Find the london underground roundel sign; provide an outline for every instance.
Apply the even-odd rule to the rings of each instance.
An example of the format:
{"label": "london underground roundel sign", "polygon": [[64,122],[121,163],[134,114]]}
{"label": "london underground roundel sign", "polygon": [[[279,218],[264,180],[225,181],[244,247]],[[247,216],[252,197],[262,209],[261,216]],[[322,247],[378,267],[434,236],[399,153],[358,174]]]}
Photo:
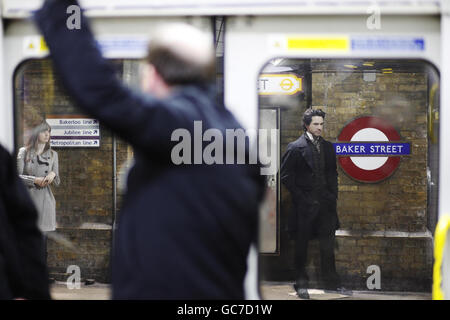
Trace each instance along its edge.
{"label": "london underground roundel sign", "polygon": [[410,155],[410,144],[401,141],[401,138],[397,131],[385,119],[374,116],[363,116],[352,121],[344,127],[338,137],[338,142],[334,144],[339,163],[343,170],[351,177],[359,182],[373,183],[381,181],[392,175],[399,165],[401,156]]}

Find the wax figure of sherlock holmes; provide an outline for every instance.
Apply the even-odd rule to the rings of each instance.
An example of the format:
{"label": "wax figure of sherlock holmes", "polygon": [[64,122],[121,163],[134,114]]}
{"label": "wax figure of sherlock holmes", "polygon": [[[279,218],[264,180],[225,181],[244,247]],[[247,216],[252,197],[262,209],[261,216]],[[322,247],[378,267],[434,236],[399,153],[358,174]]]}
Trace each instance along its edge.
{"label": "wax figure of sherlock holmes", "polygon": [[320,245],[321,274],[325,289],[340,290],[340,281],[335,266],[334,246],[335,242],[335,232],[339,226],[339,222],[336,207],[338,191],[336,157],[333,145],[322,137],[325,114],[322,110],[307,109],[303,116],[303,124],[304,134],[295,141],[288,144],[287,150],[282,159],[281,170],[281,181],[291,193],[293,205],[293,213],[289,222],[290,228],[296,235],[295,261],[296,275],[296,281],[294,287],[299,297],[307,299],[309,295],[307,290],[308,284],[308,277],[306,271],[307,250],[309,240],[318,238]]}

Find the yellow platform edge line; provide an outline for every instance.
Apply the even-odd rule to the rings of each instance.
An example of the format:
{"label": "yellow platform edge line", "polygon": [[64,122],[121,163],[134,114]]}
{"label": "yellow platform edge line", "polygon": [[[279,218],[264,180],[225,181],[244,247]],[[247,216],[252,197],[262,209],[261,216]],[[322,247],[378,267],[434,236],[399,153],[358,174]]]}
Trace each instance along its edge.
{"label": "yellow platform edge line", "polygon": [[[434,243],[434,257],[435,259],[433,269],[433,277],[432,300],[444,300],[444,295],[441,288],[442,276],[442,266],[443,254],[447,238],[447,235],[450,228],[450,214],[445,214],[440,218],[436,227]],[[445,297],[445,298],[449,299],[450,297]],[[447,271],[450,273],[450,270]]]}

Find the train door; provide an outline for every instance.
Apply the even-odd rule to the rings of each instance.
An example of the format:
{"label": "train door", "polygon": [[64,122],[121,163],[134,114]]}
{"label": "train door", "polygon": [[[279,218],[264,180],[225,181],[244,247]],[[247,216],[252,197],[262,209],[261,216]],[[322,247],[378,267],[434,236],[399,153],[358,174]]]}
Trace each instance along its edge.
{"label": "train door", "polygon": [[[45,121],[51,126],[51,147],[58,153],[61,185],[52,189],[56,200],[56,231],[50,232],[47,246],[50,277],[63,282],[77,269],[82,280],[89,279],[104,283],[110,283],[110,253],[115,221],[123,192],[126,172],[133,160],[133,150],[128,144],[118,139],[98,121],[82,113],[64,90],[48,56],[48,51],[42,37],[29,18],[32,11],[39,6],[40,2],[4,1],[3,6],[3,80],[1,140],[11,151],[16,151],[26,143],[34,127]],[[90,18],[92,27],[104,56],[110,59],[116,68],[118,76],[130,87],[139,87],[139,60],[145,57],[149,38],[156,25],[168,22],[186,22],[205,30],[213,30],[210,18],[193,17],[165,16],[158,13],[147,13],[127,7],[127,15],[124,15],[119,2],[110,1],[104,5],[91,1],[84,1],[83,8]]]}
{"label": "train door", "polygon": [[[379,26],[372,26],[373,11],[369,14],[366,7],[360,4],[337,5],[293,10],[282,16],[258,15],[233,17],[227,18],[224,45],[225,102],[248,128],[275,129],[279,134],[272,140],[277,155],[270,157],[278,167],[288,144],[303,135],[302,114],[308,108],[323,109],[326,113],[324,138],[333,143],[337,155],[339,196],[337,206],[340,226],[336,233],[336,267],[346,287],[362,290],[375,289],[402,291],[431,291],[433,256],[433,234],[438,217],[438,190],[443,148],[448,149],[438,131],[445,115],[440,108],[440,77],[441,53],[439,8],[428,2],[412,7],[398,3],[396,8],[382,7]],[[266,176],[272,202],[260,213],[259,281],[295,281],[295,238],[289,230],[293,196],[282,183],[279,170]],[[309,244],[307,270],[313,287],[321,287],[318,243],[313,240]],[[377,271],[381,284],[369,277]],[[264,285],[260,285],[261,293],[264,298]]]}

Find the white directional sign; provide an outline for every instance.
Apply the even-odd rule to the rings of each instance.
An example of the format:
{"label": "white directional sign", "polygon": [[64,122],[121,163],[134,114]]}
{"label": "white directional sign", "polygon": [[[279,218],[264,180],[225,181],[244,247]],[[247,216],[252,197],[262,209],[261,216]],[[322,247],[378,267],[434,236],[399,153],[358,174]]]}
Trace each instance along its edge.
{"label": "white directional sign", "polygon": [[293,74],[260,74],[258,81],[258,89],[259,95],[293,95],[297,93],[302,91],[302,79]]}
{"label": "white directional sign", "polygon": [[47,118],[47,122],[51,127],[51,147],[100,147],[100,129],[98,120],[90,118],[85,118],[69,116],[65,117],[60,115],[58,118]]}

